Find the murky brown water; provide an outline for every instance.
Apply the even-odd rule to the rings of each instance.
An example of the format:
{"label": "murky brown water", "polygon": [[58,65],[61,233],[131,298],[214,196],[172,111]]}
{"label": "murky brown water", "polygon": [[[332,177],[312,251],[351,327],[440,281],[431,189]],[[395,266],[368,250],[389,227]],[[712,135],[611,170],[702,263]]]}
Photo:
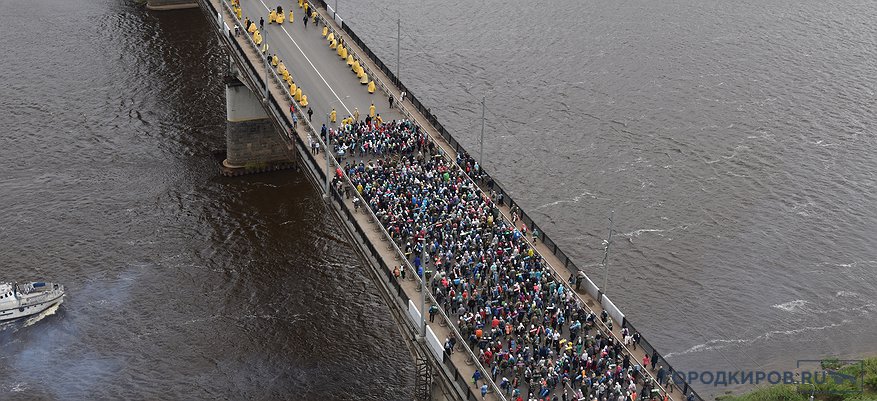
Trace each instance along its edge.
{"label": "murky brown water", "polygon": [[[403,18],[401,77],[471,151],[477,148],[481,95],[488,96],[487,166],[558,243],[596,278],[608,212],[615,209],[618,235],[612,253],[609,295],[679,370],[788,368],[796,360],[826,356],[857,357],[876,350],[877,217],[875,55],[874,2],[579,2],[550,6],[526,1],[471,3],[373,0],[340,4],[357,32],[394,68],[396,7]],[[223,57],[199,11],[153,14],[122,1],[0,3],[1,123],[4,141],[0,151],[0,280],[43,278],[66,283],[71,295],[58,313],[32,326],[12,325],[0,329],[0,399],[193,399],[409,399],[413,378],[411,359],[352,247],[309,183],[291,172],[234,179],[219,179],[210,152],[224,145]]]}
{"label": "murky brown water", "polygon": [[92,400],[97,399],[244,399],[361,400],[411,399],[414,366],[384,303],[374,291],[365,267],[314,188],[292,171],[229,180],[220,177],[210,152],[224,145],[225,110],[222,77],[223,55],[199,10],[152,14],[129,2],[54,1],[0,6],[0,23],[3,85],[0,93],[0,124],[3,128],[0,187],[0,280],[44,279],[66,283],[70,295],[56,314],[25,328],[21,322],[0,328],[0,399]]}

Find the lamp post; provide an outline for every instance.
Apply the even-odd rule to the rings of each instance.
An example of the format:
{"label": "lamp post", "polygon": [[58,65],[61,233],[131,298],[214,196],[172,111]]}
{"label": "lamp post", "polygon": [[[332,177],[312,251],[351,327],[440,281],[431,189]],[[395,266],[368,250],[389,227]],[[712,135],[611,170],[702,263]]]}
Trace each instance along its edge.
{"label": "lamp post", "polygon": [[486,97],[483,96],[481,104],[482,106],[481,129],[480,140],[480,151],[478,163],[480,164],[479,175],[484,168],[484,160],[483,156],[484,144],[485,115],[485,110],[486,106],[485,105]]}
{"label": "lamp post", "polygon": [[265,67],[264,90],[264,98],[267,103],[269,94],[268,91],[268,81],[269,69],[270,69],[267,51],[268,47],[267,40],[267,29],[265,29],[263,33],[263,41],[264,45],[263,58],[265,62]]}
{"label": "lamp post", "polygon": [[425,307],[426,303],[426,292],[428,291],[425,279],[426,263],[426,236],[421,238],[421,264],[420,268],[421,286],[421,318],[421,336],[425,338],[426,334],[426,326],[425,317],[426,311]]}
{"label": "lamp post", "polygon": [[430,283],[427,285],[425,276],[427,259],[426,248],[426,240],[427,230],[437,225],[447,223],[453,219],[450,218],[430,224],[424,228],[424,236],[420,238],[421,244],[421,269],[420,273],[421,283],[421,306],[420,310],[421,324],[421,336],[425,338],[426,332],[426,324],[425,320],[426,310],[426,292],[431,290],[432,277],[434,276],[435,272],[430,275]]}
{"label": "lamp post", "polygon": [[[329,153],[325,155],[326,162],[325,191],[325,196],[328,196],[330,188],[329,187],[330,163]],[[329,145],[330,141],[329,138],[329,131],[328,127],[329,121],[329,111],[326,114],[326,124],[325,143],[326,147],[325,151],[330,152]]]}
{"label": "lamp post", "polygon": [[610,224],[608,238],[607,240],[603,241],[604,247],[604,256],[601,264],[604,270],[603,294],[607,294],[608,278],[608,260],[611,243],[612,239],[614,219],[614,211],[611,211],[609,220]]}
{"label": "lamp post", "polygon": [[[326,121],[325,148],[326,170],[325,181],[324,185],[325,192],[324,196],[328,198],[330,189],[329,182],[329,177],[331,174],[330,158],[331,152],[329,132],[329,116],[331,112],[327,110],[326,117]],[[350,97],[349,95],[342,98],[338,98],[335,102],[331,102],[327,108],[330,110],[338,103],[342,103],[346,99]]]}

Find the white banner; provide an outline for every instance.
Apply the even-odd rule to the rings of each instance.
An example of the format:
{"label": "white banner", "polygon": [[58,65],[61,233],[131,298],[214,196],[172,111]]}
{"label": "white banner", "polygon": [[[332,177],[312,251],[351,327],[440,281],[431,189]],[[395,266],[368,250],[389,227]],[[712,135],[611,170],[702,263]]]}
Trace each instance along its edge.
{"label": "white banner", "polygon": [[606,311],[608,312],[609,316],[613,318],[617,323],[616,327],[620,327],[623,323],[624,316],[616,306],[610,301],[608,297],[604,295],[601,304]]}

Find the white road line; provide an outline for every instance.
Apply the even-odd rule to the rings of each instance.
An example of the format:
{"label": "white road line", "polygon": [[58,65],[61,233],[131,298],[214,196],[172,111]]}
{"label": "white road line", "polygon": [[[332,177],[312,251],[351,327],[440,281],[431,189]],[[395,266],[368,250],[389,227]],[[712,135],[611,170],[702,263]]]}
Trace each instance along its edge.
{"label": "white road line", "polygon": [[[345,105],[343,101],[315,66],[285,28],[281,24],[281,28],[304,57],[318,75],[330,90],[337,100],[342,105],[349,115],[353,115],[349,108]],[[266,11],[272,10],[261,0],[258,1],[265,7]]]}

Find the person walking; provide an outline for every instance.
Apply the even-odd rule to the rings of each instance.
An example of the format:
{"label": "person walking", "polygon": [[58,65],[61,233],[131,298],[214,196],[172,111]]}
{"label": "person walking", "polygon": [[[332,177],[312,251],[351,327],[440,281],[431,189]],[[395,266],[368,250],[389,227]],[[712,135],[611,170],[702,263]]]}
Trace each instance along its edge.
{"label": "person walking", "polygon": [[434,321],[435,315],[437,314],[438,310],[439,309],[437,305],[433,304],[429,309],[430,322],[433,323]]}
{"label": "person walking", "polygon": [[394,98],[391,93],[388,97],[389,108],[392,109],[393,107]]}
{"label": "person walking", "polygon": [[369,117],[374,118],[375,116],[375,111],[376,109],[374,103],[371,103],[369,110]]}
{"label": "person walking", "polygon": [[313,110],[309,107],[308,110],[307,115],[308,113],[308,120],[311,121],[312,121]]}
{"label": "person walking", "polygon": [[353,114],[354,121],[358,122],[359,120],[360,114],[358,108],[355,108],[354,111],[354,116]]}
{"label": "person walking", "polygon": [[332,124],[336,123],[336,111],[333,107],[330,113],[330,120]]}
{"label": "person walking", "polygon": [[264,18],[260,17],[259,25],[260,29],[260,31],[264,29]]}
{"label": "person walking", "polygon": [[308,21],[309,19],[307,13],[308,12],[303,13],[305,14],[303,18],[304,27],[307,28]]}

